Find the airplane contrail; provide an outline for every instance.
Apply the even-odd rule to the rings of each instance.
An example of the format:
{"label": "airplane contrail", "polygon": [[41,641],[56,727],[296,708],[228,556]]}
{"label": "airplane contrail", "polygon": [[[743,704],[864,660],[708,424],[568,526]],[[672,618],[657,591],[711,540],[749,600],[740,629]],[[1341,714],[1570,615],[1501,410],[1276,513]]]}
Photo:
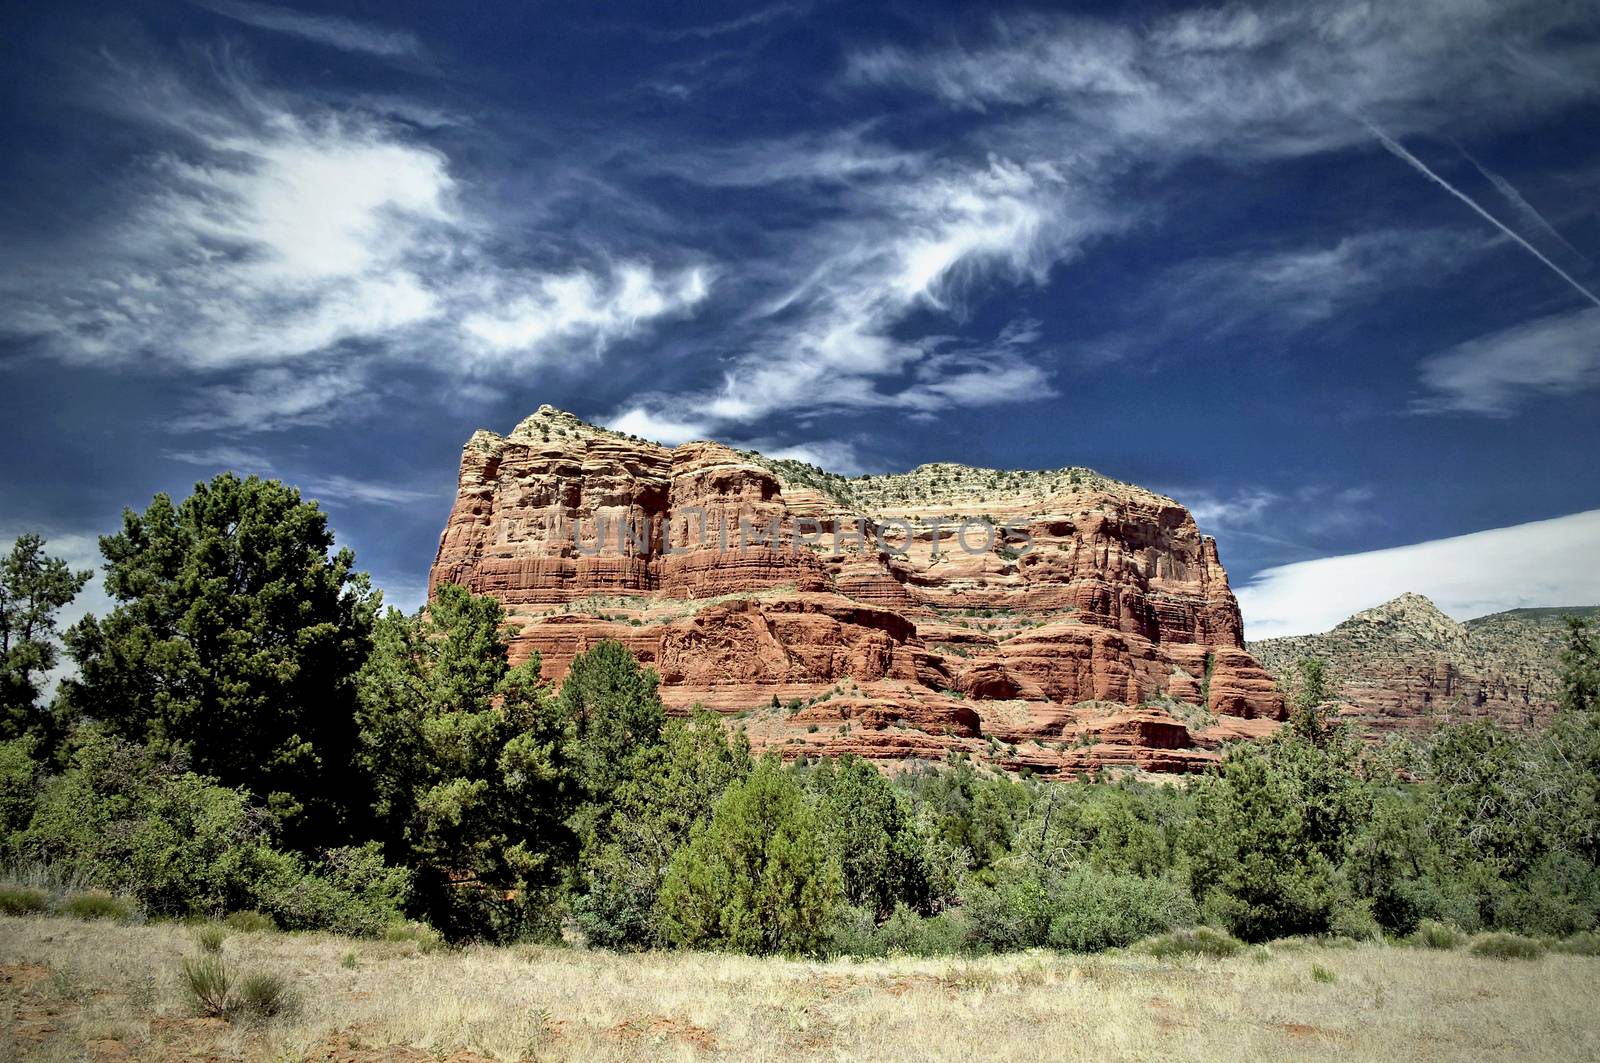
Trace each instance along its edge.
{"label": "airplane contrail", "polygon": [[1487,169],[1473,155],[1458,146],[1462,153],[1486,179],[1490,181],[1512,206],[1526,221],[1538,228],[1568,251],[1586,263],[1590,260],[1569,243],[1527,199],[1503,176]]}
{"label": "airplane contrail", "polygon": [[1419,159],[1369,120],[1361,117],[1361,120],[1386,149],[1452,194],[1531,254],[1594,305],[1600,308],[1600,298],[1578,281],[1519,234],[1504,224],[1470,197],[1456,188],[1429,168]]}

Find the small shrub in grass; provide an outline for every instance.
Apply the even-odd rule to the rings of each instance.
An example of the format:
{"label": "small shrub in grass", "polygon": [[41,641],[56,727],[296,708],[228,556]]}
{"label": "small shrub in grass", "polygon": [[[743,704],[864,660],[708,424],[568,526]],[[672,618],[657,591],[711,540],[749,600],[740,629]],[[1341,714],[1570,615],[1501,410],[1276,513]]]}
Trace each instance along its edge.
{"label": "small shrub in grass", "polygon": [[127,923],[133,919],[134,910],[128,902],[101,891],[94,891],[71,895],[59,906],[62,914],[85,920],[108,920]]}
{"label": "small shrub in grass", "polygon": [[202,950],[208,953],[220,952],[227,933],[222,926],[212,923],[200,926],[196,932],[196,940]]}
{"label": "small shrub in grass", "polygon": [[1320,964],[1313,964],[1311,971],[1313,980],[1319,983],[1331,984],[1336,981],[1336,975],[1333,970]]}
{"label": "small shrub in grass", "polygon": [[0,914],[17,916],[41,912],[48,908],[48,895],[42,890],[24,886],[6,885],[0,887]]}
{"label": "small shrub in grass", "polygon": [[384,940],[392,942],[413,942],[421,952],[431,952],[443,946],[443,937],[438,931],[424,923],[412,921],[392,924],[385,928],[382,935]]}
{"label": "small shrub in grass", "polygon": [[1370,902],[1342,906],[1336,910],[1330,920],[1329,931],[1337,937],[1357,942],[1381,941],[1383,937],[1382,929],[1373,914]]}
{"label": "small shrub in grass", "polygon": [[1192,957],[1223,958],[1234,955],[1244,948],[1244,944],[1223,931],[1204,926],[1191,929],[1179,930],[1145,940],[1137,946],[1138,950],[1162,960]]}
{"label": "small shrub in grass", "polygon": [[1451,926],[1434,920],[1423,920],[1408,940],[1414,945],[1425,948],[1445,950],[1459,948],[1467,938],[1462,932]]}
{"label": "small shrub in grass", "polygon": [[268,932],[277,930],[277,925],[272,917],[257,911],[246,910],[231,913],[223,920],[227,926],[235,931],[247,933],[252,932]]}
{"label": "small shrub in grass", "polygon": [[1545,950],[1543,945],[1536,941],[1519,935],[1506,933],[1486,934],[1474,941],[1470,950],[1474,956],[1510,960],[1529,960],[1538,958]]}
{"label": "small shrub in grass", "polygon": [[224,960],[219,956],[204,956],[194,959],[184,959],[181,970],[181,982],[195,1007],[203,1016],[224,1017],[233,1007],[232,985],[233,978]]}
{"label": "small shrub in grass", "polygon": [[1556,951],[1569,954],[1587,956],[1600,956],[1600,934],[1592,931],[1585,931],[1573,935],[1557,943],[1553,947]]}
{"label": "small shrub in grass", "polygon": [[297,1006],[297,1000],[286,979],[279,974],[267,972],[255,972],[238,979],[235,1002],[238,1010],[248,1015],[259,1018],[269,1018],[290,1012]]}

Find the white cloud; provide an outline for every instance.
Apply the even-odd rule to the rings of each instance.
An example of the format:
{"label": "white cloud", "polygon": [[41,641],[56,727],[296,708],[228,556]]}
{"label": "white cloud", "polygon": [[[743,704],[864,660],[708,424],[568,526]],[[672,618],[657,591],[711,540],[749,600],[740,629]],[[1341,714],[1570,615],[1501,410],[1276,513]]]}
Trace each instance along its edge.
{"label": "white cloud", "polygon": [[489,285],[480,298],[485,308],[465,315],[461,328],[478,343],[486,360],[516,361],[546,355],[553,346],[569,345],[574,339],[591,345],[597,353],[619,337],[629,335],[643,322],[690,311],[707,297],[709,285],[705,270],[691,267],[670,275],[659,275],[648,263],[628,262],[614,266],[606,277],[583,271],[559,275],[514,274]]}
{"label": "white cloud", "polygon": [[1600,567],[1585,560],[1600,557],[1600,509],[1567,516],[1394,548],[1299,562],[1267,569],[1236,591],[1246,622],[1247,638],[1256,639],[1325,631],[1352,614],[1409,591],[1425,594],[1447,613],[1460,620],[1512,608],[1600,603]]}
{"label": "white cloud", "polygon": [[376,397],[367,384],[364,367],[350,361],[325,367],[270,367],[250,371],[241,377],[204,386],[191,403],[192,412],[172,419],[168,427],[185,432],[223,429],[234,432],[267,432],[296,427],[325,425],[347,419],[376,406]]}
{"label": "white cloud", "polygon": [[1011,16],[998,19],[993,39],[984,45],[925,52],[888,47],[854,56],[850,73],[855,80],[906,85],[932,93],[961,108],[1006,110],[1043,103],[1056,108],[1056,136],[1080,152],[1100,156],[1126,152],[1159,159],[1194,154],[1265,157],[1295,155],[1358,144],[1369,136],[1353,115],[1369,116],[1396,134],[1488,128],[1592,95],[1600,43],[1580,29],[1595,27],[1593,12],[1528,0],[1492,3],[1427,0],[1387,7],[1350,0],[1314,0],[1296,5],[1235,5],[1155,19],[1139,29],[1073,17]]}
{"label": "white cloud", "polygon": [[1505,417],[1514,412],[1518,405],[1543,395],[1565,394],[1600,385],[1600,309],[1587,309],[1539,318],[1458,345],[1423,362],[1420,372],[1422,384],[1433,393],[1414,402],[1413,409],[1425,413],[1460,412]]}
{"label": "white cloud", "polygon": [[1191,336],[1198,328],[1218,332],[1248,329],[1271,332],[1290,332],[1329,320],[1354,305],[1382,298],[1397,286],[1445,278],[1493,242],[1487,237],[1452,229],[1396,229],[1361,232],[1326,243],[1188,261],[1168,269],[1158,289],[1159,304],[1144,307],[1146,319],[1163,311],[1168,326]]}
{"label": "white cloud", "polygon": [[996,280],[1043,284],[1052,266],[1075,254],[1085,241],[1122,223],[1055,167],[991,157],[979,166],[936,165],[920,176],[880,175],[853,189],[846,218],[800,235],[779,274],[793,277],[779,295],[753,310],[745,352],[733,358],[719,387],[689,394],[641,397],[625,416],[672,420],[675,408],[694,408],[698,426],[711,430],[754,423],[781,410],[884,409],[926,414],[944,408],[1044,398],[1053,394],[1046,371],[1031,359],[1040,336],[1036,323],[1009,327],[990,344],[956,346],[944,335],[902,339],[895,334],[914,313],[929,312],[960,319],[973,292]]}
{"label": "white cloud", "polygon": [[357,106],[336,108],[261,89],[247,74],[220,60],[217,82],[206,93],[164,72],[112,67],[123,92],[103,87],[100,103],[128,119],[163,127],[184,142],[157,157],[123,212],[126,221],[63,237],[45,249],[9,248],[0,304],[10,331],[39,338],[60,359],[111,364],[141,363],[200,376],[201,405],[168,423],[182,432],[216,427],[255,432],[324,422],[374,406],[377,362],[405,362],[462,379],[597,352],[662,320],[691,314],[706,298],[713,275],[708,265],[659,265],[594,249],[590,264],[569,260],[557,266],[507,265],[486,209],[467,200],[445,154],[415,140],[410,129]]}
{"label": "white cloud", "polygon": [[451,494],[447,484],[434,489],[334,474],[285,474],[263,453],[255,449],[226,444],[190,449],[165,451],[165,456],[174,460],[218,471],[230,471],[242,476],[256,475],[283,479],[300,489],[303,497],[337,505],[348,503],[382,506],[405,506],[432,501],[446,504]]}
{"label": "white cloud", "polygon": [[272,461],[261,451],[252,448],[222,444],[197,448],[164,451],[165,457],[188,464],[231,471],[247,475],[253,472],[268,472],[272,467]]}
{"label": "white cloud", "polygon": [[856,446],[848,441],[815,440],[795,444],[775,446],[764,441],[756,441],[748,445],[770,458],[803,462],[833,473],[852,477],[867,470]]}
{"label": "white cloud", "polygon": [[390,483],[340,475],[309,476],[298,482],[303,498],[319,500],[325,504],[353,504],[400,507],[429,502],[438,503],[442,510],[447,508],[453,492],[448,485],[432,490],[411,485]]}
{"label": "white cloud", "polygon": [[255,27],[288,34],[349,51],[364,52],[386,57],[417,56],[422,50],[419,40],[410,32],[386,29],[337,16],[308,13],[277,5],[236,0],[194,0],[198,5],[235,20]]}
{"label": "white cloud", "polygon": [[46,274],[34,287],[17,293],[22,330],[45,335],[62,357],[101,362],[148,360],[202,370],[280,362],[320,353],[346,340],[382,337],[440,316],[439,298],[422,275],[447,232],[458,223],[446,160],[434,150],[400,141],[396,132],[355,116],[326,114],[305,117],[259,98],[251,121],[228,121],[215,109],[193,127],[199,141],[198,158],[162,157],[157,167],[163,190],[133,205],[126,224],[90,235],[87,247],[72,247],[73,264]]}
{"label": "white cloud", "polygon": [[709,438],[710,430],[706,422],[676,415],[670,412],[662,413],[635,406],[622,410],[617,414],[603,421],[604,426],[614,431],[634,435],[668,445],[676,445],[690,440]]}

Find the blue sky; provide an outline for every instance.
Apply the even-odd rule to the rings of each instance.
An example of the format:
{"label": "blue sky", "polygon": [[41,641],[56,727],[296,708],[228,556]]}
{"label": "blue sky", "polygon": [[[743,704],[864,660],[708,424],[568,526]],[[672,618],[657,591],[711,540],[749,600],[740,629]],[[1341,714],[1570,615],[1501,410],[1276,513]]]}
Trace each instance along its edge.
{"label": "blue sky", "polygon": [[1219,541],[1253,636],[1315,629],[1406,588],[1424,591],[1460,617],[1514,605],[1600,601],[1600,266],[1600,12],[1588,4],[1424,0],[1402,4],[1009,6],[924,3],[300,5],[213,1],[11,6],[0,52],[0,419],[0,534],[36,527],[81,558],[122,509],[228,468],[283,477],[318,499],[393,601],[415,606],[452,497],[459,446],[477,426],[504,431],[542,402],[666,442],[708,436],[853,472],[897,471],[935,459],[1007,467],[1083,465],[1175,495]]}

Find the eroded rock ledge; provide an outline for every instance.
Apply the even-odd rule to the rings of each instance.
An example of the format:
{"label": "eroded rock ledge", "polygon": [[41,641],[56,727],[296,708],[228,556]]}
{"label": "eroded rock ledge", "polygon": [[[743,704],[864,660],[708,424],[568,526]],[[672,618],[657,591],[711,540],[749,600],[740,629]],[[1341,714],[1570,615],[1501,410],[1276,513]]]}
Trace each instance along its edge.
{"label": "eroded rock ledge", "polygon": [[[1273,680],[1244,648],[1239,610],[1215,548],[1183,505],[1082,468],[1014,473],[939,463],[897,475],[847,478],[706,441],[669,448],[595,427],[547,405],[503,436],[480,430],[463,449],[458,493],[430,577],[430,587],[449,580],[501,599],[519,629],[513,655],[541,654],[545,677],[559,680],[573,657],[601,639],[616,638],[661,673],[663,699],[678,712],[699,704],[742,719],[757,748],[777,748],[787,757],[852,753],[884,761],[941,757],[956,748],[1005,768],[1071,774],[1110,764],[1155,771],[1190,771],[1215,761],[1219,742],[1271,733],[1284,712]],[[1009,529],[987,537],[971,524],[964,549],[956,537],[961,520]],[[741,542],[741,527],[760,531]]]}

